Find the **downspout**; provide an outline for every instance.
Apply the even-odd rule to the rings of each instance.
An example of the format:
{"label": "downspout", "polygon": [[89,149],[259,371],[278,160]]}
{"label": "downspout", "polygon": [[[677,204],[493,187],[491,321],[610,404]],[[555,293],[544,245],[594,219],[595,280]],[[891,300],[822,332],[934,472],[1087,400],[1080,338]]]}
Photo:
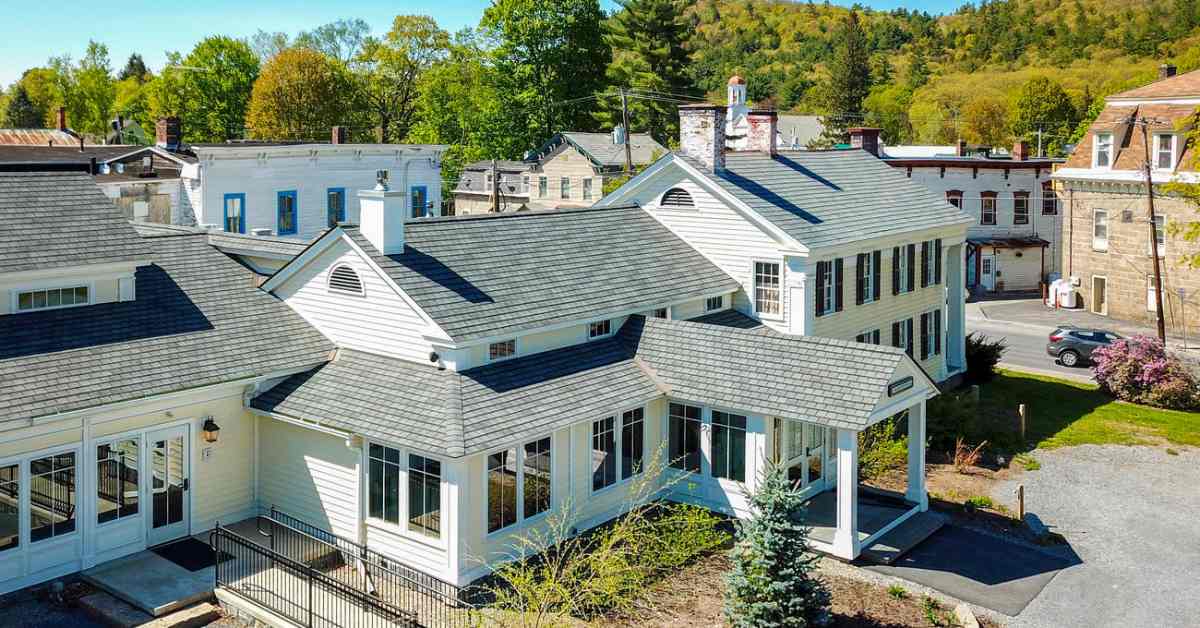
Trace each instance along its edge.
{"label": "downspout", "polygon": [[1068,191],[1069,203],[1068,218],[1070,237],[1068,240],[1068,278],[1073,277],[1073,264],[1074,238],[1075,234],[1073,225],[1074,213],[1074,188],[1069,186]]}

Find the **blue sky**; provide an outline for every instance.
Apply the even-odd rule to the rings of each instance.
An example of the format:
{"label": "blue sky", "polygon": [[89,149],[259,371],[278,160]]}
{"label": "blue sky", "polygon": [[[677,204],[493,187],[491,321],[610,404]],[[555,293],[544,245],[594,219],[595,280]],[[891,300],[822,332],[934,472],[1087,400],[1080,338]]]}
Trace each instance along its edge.
{"label": "blue sky", "polygon": [[[164,64],[166,50],[186,52],[200,39],[213,34],[247,37],[259,29],[293,33],[341,18],[360,17],[368,21],[376,34],[386,31],[392,17],[398,13],[431,14],[443,28],[453,31],[476,24],[490,0],[358,0],[354,2],[319,0],[207,0],[171,3],[128,0],[119,3],[63,0],[53,3],[5,1],[0,22],[0,87],[15,81],[26,68],[44,64],[49,57],[67,53],[76,58],[82,54],[90,38],[108,45],[115,70],[120,68],[131,53],[139,51],[155,72]],[[885,10],[903,6],[936,12],[954,11],[964,0],[860,0],[862,4]],[[600,0],[607,10],[615,6],[611,0]]]}

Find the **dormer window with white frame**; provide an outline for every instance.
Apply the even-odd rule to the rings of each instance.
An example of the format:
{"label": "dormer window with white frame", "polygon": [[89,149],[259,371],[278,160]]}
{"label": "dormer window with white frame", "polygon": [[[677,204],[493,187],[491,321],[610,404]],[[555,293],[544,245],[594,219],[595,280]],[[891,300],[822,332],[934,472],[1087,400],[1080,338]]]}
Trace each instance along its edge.
{"label": "dormer window with white frame", "polygon": [[90,285],[74,285],[62,287],[43,288],[13,291],[13,311],[19,313],[91,305],[92,291]]}
{"label": "dormer window with white frame", "polygon": [[605,320],[589,323],[588,334],[589,340],[606,337],[612,334],[612,329],[611,320],[605,318]]}
{"label": "dormer window with white frame", "polygon": [[496,362],[510,359],[516,356],[517,352],[515,338],[496,342],[490,344],[488,350],[488,362]]}
{"label": "dormer window with white frame", "polygon": [[335,292],[363,296],[365,293],[364,287],[358,274],[354,269],[347,265],[343,264],[334,267],[330,272],[328,279],[328,288],[331,292]]}
{"label": "dormer window with white frame", "polygon": [[1098,168],[1110,168],[1112,164],[1113,133],[1096,133],[1093,151],[1093,167]]}
{"label": "dormer window with white frame", "polygon": [[1155,134],[1154,168],[1161,170],[1172,170],[1175,166],[1175,150],[1176,136],[1172,134]]}
{"label": "dormer window with white frame", "polygon": [[724,309],[724,298],[723,294],[718,296],[710,297],[706,298],[705,307],[705,311],[708,312]]}

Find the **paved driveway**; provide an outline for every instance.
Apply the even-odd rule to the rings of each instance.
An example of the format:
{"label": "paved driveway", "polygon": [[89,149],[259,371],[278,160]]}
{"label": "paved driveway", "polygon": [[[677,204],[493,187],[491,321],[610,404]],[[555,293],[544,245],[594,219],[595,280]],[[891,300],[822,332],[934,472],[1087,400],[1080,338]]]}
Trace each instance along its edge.
{"label": "paved driveway", "polygon": [[[1180,455],[1168,455],[1163,447],[1086,446],[1034,452],[1042,469],[1023,474],[1019,480],[1025,484],[1027,510],[1037,515],[1051,529],[1065,536],[1082,563],[1062,570],[1024,610],[1010,622],[1010,626],[1049,628],[1128,626],[1194,627],[1200,624],[1200,450],[1180,450]],[[998,487],[994,497],[1010,502],[1014,484]]]}

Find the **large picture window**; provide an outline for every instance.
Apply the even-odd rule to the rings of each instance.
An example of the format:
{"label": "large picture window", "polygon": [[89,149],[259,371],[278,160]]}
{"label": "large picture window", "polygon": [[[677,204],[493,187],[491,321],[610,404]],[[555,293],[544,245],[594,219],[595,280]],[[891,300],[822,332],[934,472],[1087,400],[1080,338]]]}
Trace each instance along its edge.
{"label": "large picture window", "polygon": [[40,458],[30,461],[30,541],[35,542],[75,532],[77,499],[76,482],[76,453],[71,451]]}
{"label": "large picture window", "polygon": [[400,520],[399,507],[400,463],[400,452],[396,449],[375,444],[369,446],[369,498],[368,511],[370,517],[398,525]]}
{"label": "large picture window", "polygon": [[139,512],[139,463],[140,442],[136,439],[124,439],[112,443],[102,444],[97,447],[97,522],[101,524],[134,515]]}
{"label": "large picture window", "polygon": [[528,518],[549,510],[551,503],[551,438],[548,436],[524,445],[523,476],[523,517]]}
{"label": "large picture window", "polygon": [[487,532],[492,533],[549,510],[552,504],[552,438],[548,436],[526,443],[521,448],[511,448],[489,454],[487,461]]}
{"label": "large picture window", "polygon": [[672,402],[669,406],[669,450],[670,466],[681,470],[698,473],[701,468],[700,436],[701,432],[701,408]]}
{"label": "large picture window", "polygon": [[592,490],[599,490],[614,484],[616,480],[615,421],[614,416],[592,422],[592,449],[591,453],[592,485]]}
{"label": "large picture window", "polygon": [[517,477],[518,473],[516,449],[508,449],[488,455],[487,469],[488,489],[488,533],[513,525],[517,519]]}
{"label": "large picture window", "polygon": [[20,539],[19,531],[20,527],[19,509],[20,491],[20,467],[16,464],[0,466],[0,553],[18,547]]}
{"label": "large picture window", "polygon": [[644,408],[638,408],[622,413],[621,438],[621,479],[627,479],[641,473],[643,469],[644,449]]}
{"label": "large picture window", "polygon": [[746,452],[745,442],[746,436],[746,417],[715,410],[712,413],[712,476],[741,482],[745,482]]}
{"label": "large picture window", "polygon": [[441,467],[438,461],[410,453],[408,457],[409,464],[408,469],[409,508],[408,521],[410,530],[435,538],[440,537],[440,499]]}

